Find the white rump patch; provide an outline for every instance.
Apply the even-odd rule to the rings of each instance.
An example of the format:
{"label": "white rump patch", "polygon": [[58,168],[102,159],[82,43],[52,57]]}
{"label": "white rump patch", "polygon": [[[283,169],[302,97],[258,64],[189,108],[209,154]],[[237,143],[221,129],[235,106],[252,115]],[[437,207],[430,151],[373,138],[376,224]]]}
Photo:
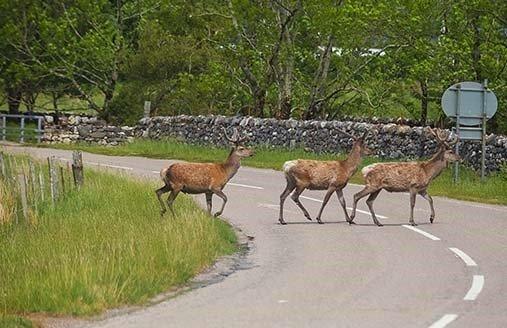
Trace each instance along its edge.
{"label": "white rump patch", "polygon": [[368,173],[372,171],[377,165],[378,164],[373,164],[369,165],[365,167],[361,170],[363,177],[366,177]]}
{"label": "white rump patch", "polygon": [[297,160],[291,160],[293,161],[288,161],[284,163],[283,167],[283,171],[286,173],[288,173],[290,169],[296,165],[297,165],[298,160],[297,162]]}
{"label": "white rump patch", "polygon": [[164,182],[166,178],[166,172],[167,172],[169,168],[163,168],[162,170],[161,168],[160,175],[161,178]]}

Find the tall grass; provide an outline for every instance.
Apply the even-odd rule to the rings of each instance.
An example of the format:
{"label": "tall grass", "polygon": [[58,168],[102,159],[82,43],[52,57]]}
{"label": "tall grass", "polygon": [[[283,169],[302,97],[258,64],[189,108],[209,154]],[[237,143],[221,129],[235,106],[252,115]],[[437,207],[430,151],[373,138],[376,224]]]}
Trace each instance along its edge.
{"label": "tall grass", "polygon": [[45,202],[36,209],[37,220],[30,224],[0,224],[0,315],[46,312],[56,314],[88,315],[125,304],[142,303],[158,293],[185,282],[221,255],[234,252],[236,248],[236,237],[230,226],[219,220],[211,218],[186,197],[178,198],[175,205],[176,217],[160,217],[158,203],[154,194],[154,186],[146,182],[129,179],[115,174],[94,171],[86,169],[85,186],[79,191],[73,190],[55,206]]}
{"label": "tall grass", "polygon": [[[219,161],[225,159],[228,153],[228,149],[215,147],[189,144],[170,139],[161,141],[140,139],[133,142],[114,147],[108,147],[86,144],[65,145],[61,144],[50,146],[65,149],[78,149],[99,154],[116,155],[141,156],[153,158],[172,159],[178,159],[190,161]],[[481,182],[476,173],[469,168],[461,167],[460,179],[458,183],[452,183],[452,169],[446,169],[430,186],[430,194],[465,200],[507,205],[507,173],[503,172],[489,175],[485,182]],[[346,154],[314,153],[298,148],[289,150],[287,149],[256,147],[256,153],[254,157],[244,159],[242,163],[247,166],[280,170],[285,161],[295,159],[308,159],[329,160],[345,158]],[[363,160],[362,167],[381,160],[377,158],[370,157]],[[350,181],[354,183],[363,183],[359,170]]]}

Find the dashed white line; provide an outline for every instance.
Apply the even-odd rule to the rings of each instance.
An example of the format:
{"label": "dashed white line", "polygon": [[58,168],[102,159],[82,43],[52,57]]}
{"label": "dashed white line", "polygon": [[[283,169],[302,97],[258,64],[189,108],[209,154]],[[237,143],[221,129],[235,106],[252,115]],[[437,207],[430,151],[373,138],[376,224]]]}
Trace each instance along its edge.
{"label": "dashed white line", "polygon": [[468,255],[459,249],[457,248],[450,247],[449,250],[450,250],[463,260],[467,266],[477,266],[476,262]]}
{"label": "dashed white line", "polygon": [[232,185],[233,186],[249,188],[253,189],[264,190],[264,188],[262,187],[249,185],[234,183],[229,182],[228,185]]}
{"label": "dashed white line", "polygon": [[401,225],[404,227],[411,230],[416,232],[432,240],[437,241],[441,239],[429,233],[422,230],[409,225]]}
{"label": "dashed white line", "polygon": [[443,328],[453,321],[459,316],[455,314],[445,314],[444,316],[437,321],[432,324],[429,328]]}
{"label": "dashed white line", "polygon": [[484,284],[484,276],[482,275],[474,275],[473,278],[472,285],[471,287],[465,296],[463,300],[470,301],[472,301],[476,299],[481,291],[482,291]]}
{"label": "dashed white line", "polygon": [[[317,199],[305,196],[300,196],[300,198],[302,198],[313,201],[321,203],[324,201]],[[364,214],[370,215],[370,213],[369,212],[358,209],[356,209],[356,211]],[[387,219],[388,217],[382,215],[376,214],[377,217],[381,219]],[[348,210],[352,210],[352,208],[348,207],[347,208]]]}

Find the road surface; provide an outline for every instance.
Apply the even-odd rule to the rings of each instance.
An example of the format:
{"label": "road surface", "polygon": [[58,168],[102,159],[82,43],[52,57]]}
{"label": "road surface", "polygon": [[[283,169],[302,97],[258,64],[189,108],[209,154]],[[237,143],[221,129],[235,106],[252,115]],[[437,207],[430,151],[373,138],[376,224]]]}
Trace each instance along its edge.
{"label": "road surface", "polygon": [[[285,185],[283,174],[277,171],[242,167],[224,190],[229,198],[223,216],[247,234],[255,237],[254,246],[248,257],[251,267],[234,273],[222,281],[187,293],[143,310],[93,323],[93,327],[289,327],[507,327],[507,207],[481,204],[434,197],[437,216],[434,224],[429,224],[429,206],[423,198],[417,198],[415,219],[419,224],[416,230],[407,226],[409,211],[409,199],[407,194],[381,192],[375,203],[375,208],[384,227],[374,226],[363,199],[360,203],[355,227],[347,225],[336,197],[331,199],[323,214],[323,226],[307,220],[289,197],[285,204],[287,226],[278,225],[278,210],[279,196]],[[100,165],[158,179],[158,170],[171,161],[131,157],[113,157],[84,153],[85,165]],[[22,151],[41,158],[51,154],[69,160],[72,152],[60,150],[5,147],[10,151]],[[324,192],[304,191],[301,200],[314,218],[319,208]],[[345,196],[349,207],[353,196],[362,186],[350,185],[345,188]],[[220,200],[214,196],[214,209],[220,205]],[[196,197],[204,206],[204,195]]]}

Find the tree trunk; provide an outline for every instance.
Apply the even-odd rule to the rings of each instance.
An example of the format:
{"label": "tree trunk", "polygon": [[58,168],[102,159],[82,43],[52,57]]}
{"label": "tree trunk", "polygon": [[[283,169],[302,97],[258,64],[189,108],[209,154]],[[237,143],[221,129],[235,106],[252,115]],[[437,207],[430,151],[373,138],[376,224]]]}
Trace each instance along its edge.
{"label": "tree trunk", "polygon": [[480,16],[479,13],[475,13],[471,20],[471,23],[473,31],[473,40],[474,40],[472,48],[472,63],[475,74],[476,81],[482,82],[483,78],[481,65],[480,60],[481,62],[481,52],[480,48],[481,44],[481,39],[479,21]]}
{"label": "tree trunk", "polygon": [[57,104],[58,98],[58,93],[56,91],[52,91],[52,99],[53,107],[55,111],[58,111],[58,102]]}
{"label": "tree trunk", "polygon": [[254,89],[254,95],[253,93],[254,101],[254,106],[253,110],[255,114],[254,115],[258,117],[263,118],[264,116],[264,111],[266,96],[266,92],[263,88],[257,87],[259,88]]}
{"label": "tree trunk", "polygon": [[7,102],[8,102],[9,114],[19,114],[19,108],[21,103],[22,97],[22,93],[20,88],[16,86],[8,86],[7,88],[6,86]]}
{"label": "tree trunk", "polygon": [[420,120],[420,124],[421,126],[425,126],[427,122],[428,108],[428,88],[427,81],[425,80],[420,80],[419,82],[421,90],[421,107]]}
{"label": "tree trunk", "polygon": [[312,119],[317,117],[321,113],[322,109],[322,102],[318,100],[323,97],[322,96],[324,89],[324,84],[327,78],[329,70],[331,55],[332,52],[333,36],[329,34],[327,42],[326,47],[320,57],[319,66],[315,74],[312,88],[310,96],[310,101],[306,111],[305,110],[304,119]]}

